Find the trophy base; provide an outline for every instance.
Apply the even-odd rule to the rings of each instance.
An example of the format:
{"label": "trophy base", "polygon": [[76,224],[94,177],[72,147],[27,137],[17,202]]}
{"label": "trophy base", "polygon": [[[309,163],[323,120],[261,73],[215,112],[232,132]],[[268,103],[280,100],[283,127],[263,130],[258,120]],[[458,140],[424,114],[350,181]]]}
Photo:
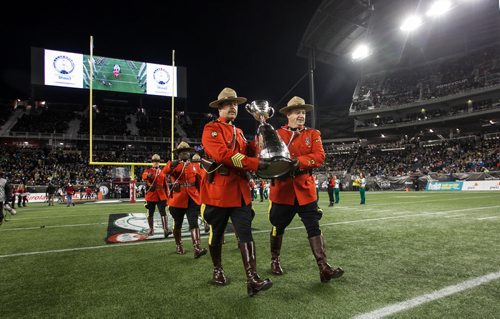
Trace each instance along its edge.
{"label": "trophy base", "polygon": [[289,173],[291,166],[291,159],[280,156],[278,156],[268,159],[262,159],[270,165],[262,170],[258,170],[256,173],[257,176],[261,178],[268,179],[277,178]]}

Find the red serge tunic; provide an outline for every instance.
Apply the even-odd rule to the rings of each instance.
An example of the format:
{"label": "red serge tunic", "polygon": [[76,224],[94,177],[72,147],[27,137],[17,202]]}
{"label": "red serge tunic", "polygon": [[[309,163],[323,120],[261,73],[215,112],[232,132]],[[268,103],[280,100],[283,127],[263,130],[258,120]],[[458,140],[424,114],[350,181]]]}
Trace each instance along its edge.
{"label": "red serge tunic", "polygon": [[[163,200],[167,200],[165,189],[165,175],[160,168],[157,169],[153,168],[149,168],[144,171],[142,175],[142,180],[146,182],[146,193],[145,200],[149,202],[157,202]],[[153,175],[148,179],[147,174],[151,173]]]}
{"label": "red serge tunic", "polygon": [[[299,160],[299,170],[304,171],[319,167],[325,162],[325,154],[322,143],[320,131],[310,128],[305,127],[302,129],[293,131],[286,126],[284,126],[276,130],[288,147],[291,158]],[[312,174],[306,173],[304,174],[298,174],[294,177],[289,176],[285,178],[275,179],[270,188],[270,200],[276,204],[294,205],[295,197],[301,206],[317,200],[316,188],[314,178]]]}
{"label": "red serge tunic", "polygon": [[256,171],[258,168],[258,158],[248,156],[253,150],[248,144],[241,129],[235,127],[232,123],[228,122],[224,118],[220,118],[205,125],[202,136],[202,141],[206,154],[218,164],[222,164],[229,169],[227,175],[221,175],[218,171],[214,172],[214,179],[210,184],[205,177],[203,178],[200,189],[202,203],[219,207],[241,207],[242,196],[246,205],[251,204],[251,198],[249,186],[245,171]]}
{"label": "red serge tunic", "polygon": [[180,186],[180,192],[175,192],[170,189],[169,206],[177,208],[187,208],[188,206],[189,196],[197,205],[201,205],[201,200],[199,191],[196,185],[201,179],[201,169],[199,164],[188,162],[180,162],[173,170],[171,167],[171,161],[169,161],[162,171],[166,175],[170,175],[170,180],[172,183],[177,182]]}

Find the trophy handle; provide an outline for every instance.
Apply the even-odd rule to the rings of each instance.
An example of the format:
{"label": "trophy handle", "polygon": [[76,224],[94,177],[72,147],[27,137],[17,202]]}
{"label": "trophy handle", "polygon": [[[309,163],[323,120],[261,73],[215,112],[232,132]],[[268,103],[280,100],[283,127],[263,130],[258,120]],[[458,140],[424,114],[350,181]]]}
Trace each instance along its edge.
{"label": "trophy handle", "polygon": [[273,117],[274,113],[274,108],[272,107],[268,108],[270,109],[269,116],[269,118]]}
{"label": "trophy handle", "polygon": [[246,111],[251,114],[253,115],[253,110],[250,104],[246,104],[245,107]]}

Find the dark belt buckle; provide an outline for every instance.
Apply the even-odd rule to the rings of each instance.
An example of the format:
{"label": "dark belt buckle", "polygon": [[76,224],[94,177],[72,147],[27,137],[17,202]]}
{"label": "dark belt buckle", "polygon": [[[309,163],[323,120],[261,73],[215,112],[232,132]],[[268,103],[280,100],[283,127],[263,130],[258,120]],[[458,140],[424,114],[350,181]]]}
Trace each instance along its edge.
{"label": "dark belt buckle", "polygon": [[220,175],[224,176],[228,176],[229,174],[229,168],[223,165],[219,167],[218,170],[217,170]]}

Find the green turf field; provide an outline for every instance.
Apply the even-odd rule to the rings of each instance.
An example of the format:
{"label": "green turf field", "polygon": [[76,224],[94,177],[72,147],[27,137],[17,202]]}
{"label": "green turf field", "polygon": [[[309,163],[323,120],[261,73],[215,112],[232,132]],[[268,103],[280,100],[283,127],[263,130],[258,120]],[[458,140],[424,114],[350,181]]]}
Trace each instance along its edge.
{"label": "green turf field", "polygon": [[[93,89],[100,90],[134,93],[144,94],[145,88],[140,87],[137,78],[137,74],[141,63],[132,61],[127,62],[125,59],[104,58],[102,62],[96,66],[97,73],[94,74]],[[114,78],[113,73],[113,67],[115,64],[119,64],[121,69],[120,78]],[[85,55],[85,60],[89,60],[89,57]],[[132,65],[136,66],[133,68],[130,66]]]}
{"label": "green turf field", "polygon": [[[145,211],[142,204],[83,204],[71,207],[34,204],[18,209],[18,214],[0,227],[0,318],[125,318],[350,318],[487,275],[500,272],[500,194],[492,192],[399,192],[367,193],[367,205],[360,206],[358,193],[341,192],[341,204],[329,209],[326,193],[321,193],[321,205],[324,210],[322,225],[330,264],[345,268],[344,276],[327,284],[320,283],[318,271],[301,223],[297,216],[285,234],[282,250],[282,263],[285,274],[279,278],[270,274],[269,232],[270,226],[267,217],[267,203],[253,202],[257,213],[254,222],[258,269],[261,276],[271,277],[274,283],[272,288],[251,298],[246,295],[245,277],[240,254],[233,236],[227,236],[223,251],[223,265],[231,284],[224,287],[211,286],[212,265],[209,255],[194,260],[189,238],[184,239],[187,255],[176,255],[173,239],[141,242],[137,244],[105,244],[109,214]],[[500,281],[498,277],[480,285],[412,308],[408,305],[390,318],[500,318]],[[206,236],[202,242],[206,248]]]}

